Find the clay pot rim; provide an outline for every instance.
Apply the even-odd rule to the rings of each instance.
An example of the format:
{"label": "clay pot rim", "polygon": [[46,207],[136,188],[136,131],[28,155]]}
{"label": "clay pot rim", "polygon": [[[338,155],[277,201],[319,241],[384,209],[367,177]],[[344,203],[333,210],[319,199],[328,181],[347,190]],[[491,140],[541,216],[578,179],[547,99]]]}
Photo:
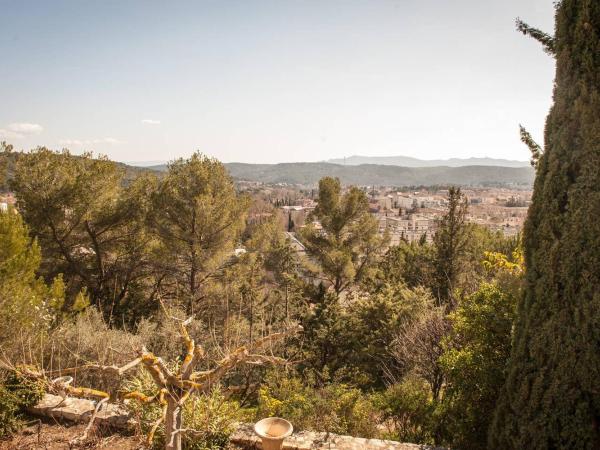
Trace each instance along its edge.
{"label": "clay pot rim", "polygon": [[[262,419],[255,423],[254,428],[254,432],[260,437],[264,439],[271,440],[282,440],[290,436],[293,432],[293,426],[288,420],[278,417],[268,417]],[[286,433],[278,437],[267,435],[257,429],[262,423],[268,421],[275,421],[282,422],[288,426]]]}
{"label": "clay pot rim", "polygon": [[60,385],[65,386],[69,386],[73,381],[73,377],[69,376],[62,376],[52,380],[52,384]]}

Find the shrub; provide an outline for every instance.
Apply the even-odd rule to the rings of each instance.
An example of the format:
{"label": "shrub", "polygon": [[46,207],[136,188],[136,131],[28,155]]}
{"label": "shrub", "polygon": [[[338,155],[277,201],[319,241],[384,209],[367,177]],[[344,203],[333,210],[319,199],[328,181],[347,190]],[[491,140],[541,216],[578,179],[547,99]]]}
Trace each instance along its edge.
{"label": "shrub", "polygon": [[487,448],[486,438],[500,390],[505,382],[507,362],[509,358],[511,349],[512,330],[518,298],[503,290],[499,285],[483,283],[477,292],[463,299],[456,310],[450,316],[453,327],[444,344],[444,352],[440,358],[440,363],[445,373],[447,382],[444,398],[441,403],[439,412],[444,431],[444,442],[455,448],[478,450]]}
{"label": "shrub", "polygon": [[0,347],[6,356],[10,356],[19,346],[17,342],[17,336],[37,336],[53,322],[64,301],[64,285],[61,277],[57,277],[51,284],[47,284],[37,273],[41,263],[41,249],[37,242],[29,237],[29,229],[19,214],[11,209],[6,212],[0,211],[0,322],[11,326],[0,326]]}
{"label": "shrub", "polygon": [[45,391],[45,385],[40,381],[29,378],[22,375],[17,371],[0,374],[0,438],[5,437],[19,430],[22,424],[23,414],[25,408],[34,405],[41,400]]}
{"label": "shrub", "polygon": [[[226,448],[236,424],[244,419],[239,403],[226,399],[221,387],[217,386],[206,394],[195,394],[183,404],[183,421],[186,429],[196,430],[192,433],[184,434],[183,443],[183,448],[187,450],[213,450]],[[139,431],[147,435],[150,431],[154,422],[161,417],[162,407],[156,403],[144,404],[130,399],[126,404],[128,409],[137,420],[140,425]],[[149,373],[141,369],[137,375],[125,383],[125,391],[136,391],[149,396],[156,392],[156,386]],[[153,448],[164,448],[164,427],[158,427],[153,442]]]}
{"label": "shrub", "polygon": [[373,400],[374,405],[382,413],[382,420],[388,430],[385,437],[405,442],[416,442],[423,443],[432,441],[432,415],[434,411],[434,405],[429,387],[426,381],[410,374],[398,383],[391,386],[385,391],[374,395]]}
{"label": "shrub", "polygon": [[295,429],[309,429],[315,431],[324,431],[363,437],[374,437],[377,433],[374,408],[368,398],[360,390],[341,383],[329,383],[322,387],[314,387],[309,384],[304,384],[299,377],[280,375],[273,373],[267,376],[266,383],[259,389],[257,419],[272,416],[277,416],[288,419],[293,424]]}
{"label": "shrub", "polygon": [[[80,366],[90,363],[119,366],[133,360],[137,355],[135,350],[141,348],[143,344],[140,337],[125,330],[110,328],[103,318],[102,314],[96,308],[89,308],[72,320],[66,321],[58,327],[51,331],[41,351],[41,361],[30,361],[36,365],[49,369],[61,369]],[[120,380],[114,374],[95,370],[81,370],[74,374],[73,386],[87,386],[113,393],[119,388]]]}

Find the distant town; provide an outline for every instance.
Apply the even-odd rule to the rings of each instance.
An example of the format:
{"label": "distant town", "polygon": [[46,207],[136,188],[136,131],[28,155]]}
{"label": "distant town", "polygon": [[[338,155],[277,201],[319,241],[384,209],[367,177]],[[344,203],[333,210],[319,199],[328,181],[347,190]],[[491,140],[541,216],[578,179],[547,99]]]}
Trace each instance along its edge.
{"label": "distant town", "polygon": [[[380,233],[388,233],[391,245],[396,245],[402,240],[409,242],[425,241],[430,243],[435,233],[436,221],[446,211],[448,190],[444,188],[401,189],[393,187],[363,187],[369,198],[369,211],[378,219]],[[499,231],[508,237],[518,235],[522,230],[533,192],[528,189],[496,188],[461,188],[468,201],[468,211],[467,220],[485,227],[493,231]],[[272,205],[279,217],[282,229],[292,236],[307,224],[310,214],[316,206],[317,193],[315,189],[301,189],[290,186],[255,183],[240,183],[240,189],[262,200],[254,203],[265,207],[255,206],[250,213],[249,221],[259,223],[274,214],[268,206]],[[314,224],[317,228],[321,225],[316,221]]]}

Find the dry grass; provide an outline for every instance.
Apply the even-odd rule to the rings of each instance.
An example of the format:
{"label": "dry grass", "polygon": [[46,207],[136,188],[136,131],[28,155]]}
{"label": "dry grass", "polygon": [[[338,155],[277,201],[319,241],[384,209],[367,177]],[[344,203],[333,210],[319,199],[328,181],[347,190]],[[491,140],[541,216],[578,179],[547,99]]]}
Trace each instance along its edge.
{"label": "dry grass", "polygon": [[85,424],[80,424],[69,426],[64,424],[54,423],[45,423],[39,422],[26,428],[20,433],[8,440],[0,441],[0,450],[63,450],[86,449],[107,449],[134,450],[142,448],[140,442],[140,438],[136,436],[123,436],[119,434],[112,434],[107,430],[102,430],[96,429],[93,434],[85,443],[75,446],[69,443],[83,434],[85,428]]}

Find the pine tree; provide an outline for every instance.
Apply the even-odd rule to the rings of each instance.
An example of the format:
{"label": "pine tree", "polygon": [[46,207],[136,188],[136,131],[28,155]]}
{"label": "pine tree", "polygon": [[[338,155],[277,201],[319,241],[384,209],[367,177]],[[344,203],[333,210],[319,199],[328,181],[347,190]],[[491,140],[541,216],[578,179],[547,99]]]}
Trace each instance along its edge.
{"label": "pine tree", "polygon": [[215,276],[228,262],[245,224],[245,218],[248,207],[248,198],[236,194],[234,183],[221,162],[196,152],[188,159],[180,159],[171,163],[166,174],[160,182],[158,188],[152,195],[153,209],[150,218],[150,227],[162,245],[160,259],[169,275],[170,295],[186,302],[188,313],[197,312],[204,294],[202,286]]}
{"label": "pine tree", "polygon": [[142,294],[135,284],[146,274],[147,245],[150,239],[143,233],[143,227],[146,180],[141,178],[127,187],[123,187],[124,170],[106,158],[95,158],[89,153],[77,156],[71,155],[68,151],[54,152],[45,148],[39,148],[28,153],[21,153],[14,163],[13,176],[8,185],[17,197],[17,207],[25,222],[44,250],[40,270],[45,278],[52,278],[63,273],[70,303],[76,302],[78,293],[82,290],[87,291],[91,301],[106,313],[107,319],[137,307]]}
{"label": "pine tree", "polygon": [[469,237],[466,225],[466,217],[468,206],[467,199],[458,187],[450,187],[448,193],[448,207],[446,212],[437,222],[437,228],[434,238],[436,253],[434,260],[435,274],[432,289],[440,305],[444,305],[448,311],[454,309],[456,302],[453,291],[456,286],[464,257],[466,252],[467,241]]}
{"label": "pine tree", "polygon": [[0,141],[0,191],[4,191],[7,187],[6,185],[7,181],[7,174],[9,165],[8,162],[11,153],[13,149],[12,145],[8,144],[4,141]]}
{"label": "pine tree", "polygon": [[[40,277],[36,273],[39,268],[41,260],[41,250],[37,242],[29,237],[29,231],[20,215],[10,207],[6,212],[0,210],[0,321],[3,325],[0,329],[0,348],[5,347],[12,341],[16,341],[18,334],[26,334],[34,330],[40,332],[51,323],[54,317],[64,305],[64,285],[62,281],[62,277],[58,277],[49,285]],[[19,329],[19,333],[14,332]]]}
{"label": "pine tree", "polygon": [[367,196],[360,189],[353,187],[343,194],[339,178],[325,177],[319,181],[318,204],[309,220],[318,220],[322,227],[322,231],[310,224],[301,230],[300,234],[309,255],[320,266],[316,275],[332,287],[336,295],[365,279],[372,268],[378,255],[380,255],[387,242],[387,236],[381,238],[378,233],[378,222],[369,213]]}
{"label": "pine tree", "polygon": [[526,276],[525,292],[519,307],[506,383],[500,398],[489,438],[489,447],[500,449],[585,449],[600,448],[600,311],[600,2],[596,0],[564,0],[557,5],[555,35],[552,37],[519,23],[520,30],[541,41],[547,51],[557,58],[553,106],[546,120],[544,152],[539,158],[532,202],[524,233]]}

